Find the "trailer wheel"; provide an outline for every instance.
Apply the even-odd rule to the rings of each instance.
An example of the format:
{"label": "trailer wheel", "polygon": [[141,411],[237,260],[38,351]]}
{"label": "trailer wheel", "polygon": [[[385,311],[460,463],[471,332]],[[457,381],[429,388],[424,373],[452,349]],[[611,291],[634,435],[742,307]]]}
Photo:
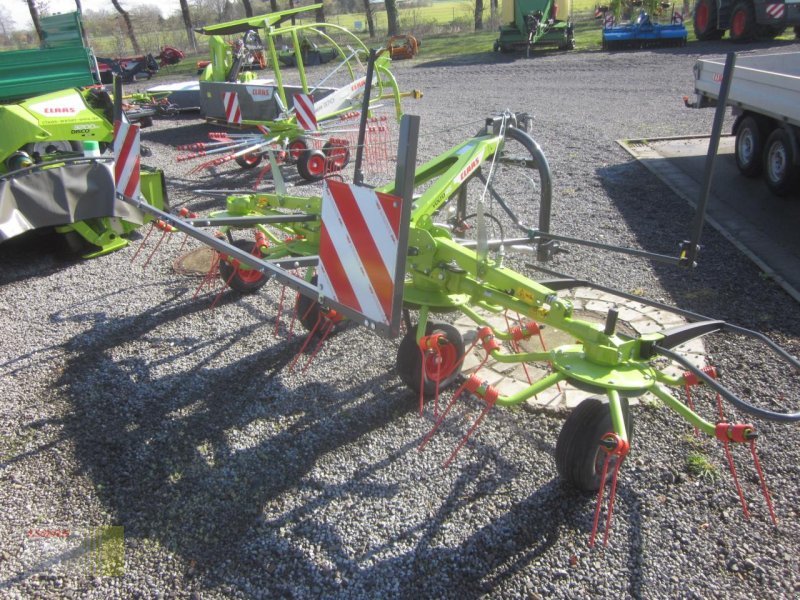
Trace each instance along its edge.
{"label": "trailer wheel", "polygon": [[795,189],[798,178],[798,169],[795,163],[796,159],[793,146],[788,132],[784,129],[779,127],[774,130],[767,139],[764,148],[763,163],[764,179],[767,185],[774,194],[780,196],[787,196]]}
{"label": "trailer wheel", "polygon": [[762,171],[762,155],[765,135],[765,131],[760,120],[752,116],[745,116],[739,124],[736,131],[735,150],[735,158],[738,169],[744,177],[757,177]]}
{"label": "trailer wheel", "polygon": [[[602,468],[606,456],[600,445],[601,438],[606,434],[613,431],[611,416],[607,400],[596,397],[590,397],[583,401],[570,413],[561,429],[556,445],[555,454],[556,468],[562,480],[579,490],[589,492],[599,490],[601,483]],[[622,398],[622,408],[628,440],[632,440],[633,430],[633,422],[627,400]],[[619,457],[611,456],[606,481],[611,477],[614,465]]]}
{"label": "trailer wheel", "polygon": [[693,21],[694,33],[698,40],[705,41],[718,40],[722,38],[724,31],[716,28],[717,18],[717,8],[715,0],[698,0],[695,6],[694,18]]}
{"label": "trailer wheel", "polygon": [[[269,279],[268,275],[260,271],[248,267],[244,265],[234,267],[228,260],[222,259],[219,262],[219,271],[221,279],[233,290],[242,294],[252,294],[260,290]],[[259,258],[260,254],[255,243],[251,240],[239,239],[232,242],[234,246]]]}
{"label": "trailer wheel", "polygon": [[440,347],[442,361],[440,365],[436,365],[433,356],[426,356],[423,374],[421,353],[416,341],[416,325],[409,329],[401,341],[397,356],[397,371],[402,381],[413,391],[418,394],[420,389],[421,378],[424,378],[423,393],[425,397],[432,397],[436,392],[438,375],[438,387],[440,391],[453,383],[459,375],[465,352],[464,343],[460,332],[450,324],[430,321],[426,324],[426,335],[437,333],[443,334],[447,343]]}
{"label": "trailer wheel", "polygon": [[263,154],[256,152],[255,152],[235,157],[236,162],[242,169],[251,169],[257,166],[262,162]]}
{"label": "trailer wheel", "polygon": [[731,15],[730,28],[730,37],[733,42],[740,43],[746,42],[752,40],[755,36],[757,30],[754,9],[751,3],[746,0],[742,0],[734,5]]}
{"label": "trailer wheel", "polygon": [[298,160],[297,165],[297,170],[301,177],[307,181],[312,182],[320,181],[325,175],[327,161],[324,153],[321,150],[305,151]]}
{"label": "trailer wheel", "polygon": [[800,25],[796,25],[798,26],[794,26],[794,32],[796,39],[800,39]]}

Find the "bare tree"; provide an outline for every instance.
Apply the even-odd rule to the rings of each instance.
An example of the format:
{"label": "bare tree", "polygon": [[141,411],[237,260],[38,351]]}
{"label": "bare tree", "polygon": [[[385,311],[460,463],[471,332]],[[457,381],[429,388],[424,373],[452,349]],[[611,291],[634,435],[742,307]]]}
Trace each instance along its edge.
{"label": "bare tree", "polygon": [[[77,11],[82,23],[83,23],[83,13],[81,0],[75,0],[76,7]],[[86,30],[85,25],[81,27],[83,44],[88,47],[89,46],[87,34]]]}
{"label": "bare tree", "polygon": [[43,41],[43,33],[41,28],[40,19],[40,3],[36,0],[26,0],[31,16],[33,22],[34,28],[40,41]]}
{"label": "bare tree", "polygon": [[180,0],[181,11],[184,24],[187,34],[188,42],[196,53],[197,51],[197,46],[193,28],[188,4],[188,0]]}
{"label": "bare tree", "polygon": [[315,15],[315,21],[318,23],[324,23],[325,21],[324,4],[321,3],[319,8],[316,10]]}
{"label": "bare tree", "polygon": [[250,0],[242,0],[243,5],[245,10],[245,14],[248,18],[253,16],[253,11]]}
{"label": "bare tree", "polygon": [[5,5],[0,8],[0,35],[2,35],[2,42],[5,46],[10,40],[10,32],[14,27],[14,20],[9,10]]}
{"label": "bare tree", "polygon": [[388,28],[388,35],[391,36],[399,34],[399,16],[397,6],[395,0],[384,0],[387,14]]}
{"label": "bare tree", "polygon": [[118,0],[111,0],[113,6],[122,17],[123,20],[133,47],[134,54],[142,54],[142,52],[134,32],[129,13],[123,9]]}
{"label": "bare tree", "polygon": [[277,0],[270,0],[270,11],[272,12],[276,12],[279,10],[278,7]]}
{"label": "bare tree", "polygon": [[369,35],[370,39],[374,39],[375,35],[375,28],[372,8],[371,5],[370,0],[363,0],[368,27]]}
{"label": "bare tree", "polygon": [[483,8],[484,10],[483,0],[475,0],[474,27],[475,31],[479,31],[483,29]]}

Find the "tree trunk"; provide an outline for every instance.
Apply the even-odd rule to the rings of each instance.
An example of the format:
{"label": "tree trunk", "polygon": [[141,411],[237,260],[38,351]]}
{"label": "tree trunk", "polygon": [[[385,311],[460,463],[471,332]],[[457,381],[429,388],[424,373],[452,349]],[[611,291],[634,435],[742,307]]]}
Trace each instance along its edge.
{"label": "tree trunk", "polygon": [[122,8],[118,0],[111,0],[112,4],[122,17],[128,32],[128,34],[132,44],[134,54],[138,55],[143,54],[134,33],[129,13]]}
{"label": "tree trunk", "polygon": [[82,38],[84,46],[89,47],[89,44],[85,26],[83,22],[83,18],[82,5],[81,0],[75,0],[75,3],[77,11],[81,20],[81,24]]}
{"label": "tree trunk", "polygon": [[483,29],[483,0],[475,0],[475,6],[474,25],[475,31],[479,31]]}
{"label": "tree trunk", "polygon": [[370,39],[375,39],[375,30],[373,14],[370,2],[370,0],[364,0],[364,5]]}
{"label": "tree trunk", "polygon": [[315,15],[315,21],[318,23],[325,23],[325,20],[324,5],[321,6],[316,10]]}
{"label": "tree trunk", "polygon": [[243,6],[244,4],[245,14],[248,18],[253,16],[253,11],[250,0],[242,0]]}
{"label": "tree trunk", "polygon": [[387,13],[388,29],[388,36],[397,35],[399,32],[399,15],[395,0],[384,0]]}
{"label": "tree trunk", "polygon": [[190,10],[188,4],[188,0],[180,0],[181,10],[184,24],[187,34],[188,42],[195,52],[197,52],[197,45],[191,19]]}
{"label": "tree trunk", "polygon": [[270,11],[272,12],[276,12],[279,10],[277,2],[277,0],[270,0]]}
{"label": "tree trunk", "polygon": [[43,33],[41,27],[39,16],[39,12],[36,4],[36,0],[27,0],[27,2],[33,23],[36,33],[39,38],[40,42],[43,42]]}

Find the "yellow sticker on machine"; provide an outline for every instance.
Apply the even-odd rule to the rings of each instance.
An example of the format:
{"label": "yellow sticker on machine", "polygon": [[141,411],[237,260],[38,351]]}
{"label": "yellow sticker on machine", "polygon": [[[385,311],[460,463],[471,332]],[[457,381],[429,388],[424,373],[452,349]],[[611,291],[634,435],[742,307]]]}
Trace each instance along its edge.
{"label": "yellow sticker on machine", "polygon": [[519,288],[517,291],[516,296],[522,301],[532,306],[536,304],[534,294],[528,290],[524,288]]}

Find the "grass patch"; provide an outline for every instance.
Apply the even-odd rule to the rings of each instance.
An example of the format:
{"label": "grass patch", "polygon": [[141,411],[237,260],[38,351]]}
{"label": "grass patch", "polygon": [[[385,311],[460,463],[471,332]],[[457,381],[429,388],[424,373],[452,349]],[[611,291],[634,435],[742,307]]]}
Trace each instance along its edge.
{"label": "grass patch", "polygon": [[698,451],[691,451],[686,458],[686,468],[688,473],[692,476],[701,480],[711,482],[715,481],[719,475],[718,469],[710,460],[706,454]]}

